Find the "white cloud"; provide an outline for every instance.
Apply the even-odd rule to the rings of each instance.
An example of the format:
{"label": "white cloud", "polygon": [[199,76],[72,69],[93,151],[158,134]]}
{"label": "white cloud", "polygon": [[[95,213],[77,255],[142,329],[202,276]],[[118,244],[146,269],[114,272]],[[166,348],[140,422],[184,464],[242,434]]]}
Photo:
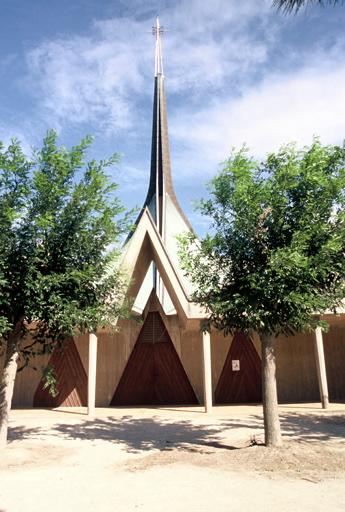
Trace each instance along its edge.
{"label": "white cloud", "polygon": [[196,41],[190,40],[185,40],[179,43],[176,36],[171,37],[167,43],[169,80],[169,91],[176,92],[183,92],[189,87],[202,94],[210,87],[214,89],[225,86],[228,78],[244,76],[251,66],[257,66],[265,61],[267,57],[267,48],[265,42],[258,42],[253,40],[248,36],[241,35],[233,40],[226,38],[220,41],[210,38]]}
{"label": "white cloud", "polygon": [[40,107],[58,123],[91,122],[97,121],[102,129],[109,129],[128,128],[131,123],[129,108],[129,102],[130,94],[141,86],[142,77],[138,70],[137,62],[131,58],[130,52],[119,49],[115,44],[105,40],[100,40],[96,45],[91,38],[74,37],[68,40],[60,40],[48,42],[29,52],[27,57],[30,70],[30,80],[40,102]]}
{"label": "white cloud", "polygon": [[[67,123],[92,123],[93,130],[108,133],[129,129],[137,121],[140,102],[150,97],[152,89],[149,80],[153,73],[153,40],[149,33],[153,20],[143,19],[139,20],[126,16],[103,21],[95,21],[87,37],[74,35],[44,42],[27,52],[28,80],[39,104],[39,111],[49,124],[61,128]],[[269,0],[241,2],[225,0],[216,0],[211,3],[193,0],[188,3],[188,13],[185,4],[178,4],[165,10],[163,22],[167,24],[171,30],[164,40],[164,52],[169,55],[165,70],[169,77],[169,92],[185,90],[188,86],[201,93],[211,87],[222,87],[229,76],[243,74],[248,68],[264,61],[267,56],[265,40],[259,41],[251,31],[245,29],[255,16],[258,24],[264,22]],[[231,22],[231,29],[226,28]]]}
{"label": "white cloud", "polygon": [[[315,43],[312,54],[311,45],[285,44],[282,35],[284,26],[293,26],[294,19],[282,20],[271,7],[271,0],[214,0],[210,2],[191,0],[187,2],[166,2],[160,20],[170,31],[164,36],[163,49],[167,90],[174,180],[181,184],[186,180],[193,181],[197,174],[200,184],[216,171],[219,163],[226,158],[232,146],[240,147],[245,141],[255,155],[261,156],[289,141],[296,140],[299,144],[310,143],[313,134],[320,135],[323,142],[339,142],[344,136],[345,103],[343,45],[326,35]],[[128,156],[120,178],[121,190],[128,194],[147,186],[149,170],[136,168],[145,149],[138,142],[143,130],[150,131],[152,93],[153,53],[154,42],[150,33],[153,2],[133,1],[122,17],[93,22],[88,36],[71,35],[44,42],[27,52],[28,76],[37,100],[37,114],[46,121],[47,126],[54,126],[62,132],[66,126],[72,134],[74,124],[88,123],[88,131],[109,135],[122,134],[121,147]],[[283,55],[285,66],[271,58]],[[328,54],[322,52],[326,45]]]}
{"label": "white cloud", "polygon": [[189,161],[189,174],[193,175],[197,170],[190,168],[193,164],[192,154],[197,154],[203,173],[210,175],[216,171],[216,165],[227,157],[231,147],[241,147],[245,142],[253,154],[260,157],[288,142],[296,142],[300,145],[310,144],[314,135],[320,136],[323,143],[340,143],[345,137],[345,66],[339,58],[331,61],[321,60],[318,66],[306,67],[295,73],[278,75],[273,73],[267,75],[261,83],[243,90],[242,95],[236,99],[220,99],[197,112],[177,112],[171,122],[171,134],[177,146],[180,139],[184,145],[184,154],[180,155],[179,166],[185,166]]}

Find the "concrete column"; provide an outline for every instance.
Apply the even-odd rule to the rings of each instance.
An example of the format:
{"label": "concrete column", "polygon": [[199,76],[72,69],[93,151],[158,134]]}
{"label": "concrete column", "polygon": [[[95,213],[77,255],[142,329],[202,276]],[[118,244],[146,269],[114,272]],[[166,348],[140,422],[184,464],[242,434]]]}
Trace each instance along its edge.
{"label": "concrete column", "polygon": [[211,357],[210,332],[203,332],[203,371],[204,393],[204,397],[205,413],[212,413],[212,380]]}
{"label": "concrete column", "polygon": [[97,356],[97,338],[95,334],[91,333],[89,335],[89,354],[88,377],[88,415],[92,417],[95,415],[95,408],[96,386],[96,378]]}
{"label": "concrete column", "polygon": [[322,406],[324,409],[328,407],[329,404],[328,389],[326,370],[325,359],[324,354],[323,337],[322,332],[320,327],[315,329],[315,349],[316,363],[320,395]]}

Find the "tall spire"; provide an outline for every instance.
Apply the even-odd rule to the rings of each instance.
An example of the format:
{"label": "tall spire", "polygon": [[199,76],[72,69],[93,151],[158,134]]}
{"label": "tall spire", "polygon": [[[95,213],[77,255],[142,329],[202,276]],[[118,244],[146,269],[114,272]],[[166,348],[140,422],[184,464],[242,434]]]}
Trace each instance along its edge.
{"label": "tall spire", "polygon": [[[135,224],[139,225],[147,207],[156,226],[159,235],[173,265],[188,293],[191,288],[190,284],[184,276],[179,262],[177,237],[182,233],[193,230],[190,223],[184,214],[177,200],[172,183],[169,144],[167,114],[164,81],[161,37],[164,31],[157,16],[155,26],[151,27],[155,40],[154,91],[151,154],[150,177],[147,195],[141,212]],[[155,256],[153,251],[151,264],[142,283],[133,307],[138,311],[143,310],[153,288],[166,314],[176,314],[176,310],[158,269],[155,262]],[[130,239],[133,234],[129,234],[126,244]]]}
{"label": "tall spire", "polygon": [[161,36],[164,30],[159,21],[159,17],[157,16],[155,25],[151,28],[156,41],[155,48],[155,71],[154,94],[152,134],[151,155],[151,163],[149,187],[144,206],[148,207],[154,219],[159,232],[165,242],[166,222],[166,200],[168,195],[187,226],[191,227],[178,202],[172,185],[170,158],[166,102],[164,84]]}
{"label": "tall spire", "polygon": [[152,30],[153,36],[154,34],[156,38],[155,57],[155,78],[159,75],[163,75],[163,66],[162,55],[161,40],[160,35],[164,32],[164,28],[160,26],[159,19],[157,15],[156,22],[156,26],[152,26]]}

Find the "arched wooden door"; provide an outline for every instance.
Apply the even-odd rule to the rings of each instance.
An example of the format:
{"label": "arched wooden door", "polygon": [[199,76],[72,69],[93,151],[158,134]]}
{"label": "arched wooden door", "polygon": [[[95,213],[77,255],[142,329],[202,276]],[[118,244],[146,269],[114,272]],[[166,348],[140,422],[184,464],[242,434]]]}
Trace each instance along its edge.
{"label": "arched wooden door", "polygon": [[261,370],[261,360],[250,338],[238,331],[235,335],[229,350],[226,360],[215,391],[215,404],[246,403],[260,403],[262,399]]}
{"label": "arched wooden door", "polygon": [[47,389],[43,388],[44,382],[41,380],[35,392],[33,403],[33,407],[48,407],[50,408],[62,406],[87,406],[87,376],[78,352],[78,350],[72,338],[63,349],[56,347],[49,361],[49,365],[53,367],[57,380],[57,389],[58,393],[56,397],[51,396]]}
{"label": "arched wooden door", "polygon": [[186,405],[198,403],[196,396],[161,317],[158,312],[149,312],[140,332],[138,338],[110,404],[114,406],[135,405]]}

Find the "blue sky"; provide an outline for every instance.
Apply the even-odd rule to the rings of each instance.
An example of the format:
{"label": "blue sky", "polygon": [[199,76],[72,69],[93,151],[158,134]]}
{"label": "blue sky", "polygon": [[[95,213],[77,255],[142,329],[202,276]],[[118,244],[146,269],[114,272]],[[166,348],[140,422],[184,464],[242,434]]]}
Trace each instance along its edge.
{"label": "blue sky", "polygon": [[119,194],[127,207],[141,205],[146,195],[149,173],[154,61],[154,39],[150,30],[158,12],[162,25],[169,29],[164,36],[163,47],[173,178],[178,198],[196,230],[202,233],[205,221],[193,210],[193,201],[207,194],[205,185],[218,170],[220,162],[226,158],[232,147],[240,147],[245,141],[252,153],[259,158],[289,141],[296,141],[301,145],[310,143],[314,134],[319,135],[323,143],[339,143],[345,138],[345,7],[310,7],[295,16],[284,16],[271,7],[271,0],[187,0],[181,1],[119,0],[2,0],[0,26],[0,139],[7,143],[11,136],[18,136],[28,152],[32,145],[39,146],[47,129],[55,128],[66,146],[76,143],[86,133],[96,136],[91,155],[102,159],[116,151],[122,154],[121,164],[114,172],[115,179],[120,185]]}

